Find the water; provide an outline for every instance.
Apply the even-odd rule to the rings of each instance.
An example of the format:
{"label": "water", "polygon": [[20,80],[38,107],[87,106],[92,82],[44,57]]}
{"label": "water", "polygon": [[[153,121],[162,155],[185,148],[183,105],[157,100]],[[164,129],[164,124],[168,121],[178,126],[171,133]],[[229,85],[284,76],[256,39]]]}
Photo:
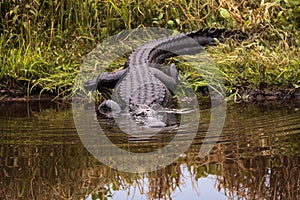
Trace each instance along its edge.
{"label": "water", "polygon": [[[142,174],[127,173],[115,170],[99,162],[84,146],[75,128],[70,104],[49,102],[17,103],[9,103],[0,105],[0,199],[111,199],[115,200],[132,199],[172,199],[176,200],[191,199],[286,199],[295,200],[300,198],[300,103],[293,102],[285,103],[249,104],[228,104],[225,126],[220,137],[210,137],[206,145],[214,144],[208,156],[199,159],[199,152],[209,124],[211,112],[208,105],[201,105],[201,120],[196,138],[188,150],[180,155],[176,161],[160,170]],[[150,152],[167,144],[170,140],[168,134],[155,138],[132,141],[122,135],[112,127],[113,122],[103,120],[105,130],[112,130],[106,135],[123,149],[139,153]],[[113,161],[118,155],[107,158]]]}

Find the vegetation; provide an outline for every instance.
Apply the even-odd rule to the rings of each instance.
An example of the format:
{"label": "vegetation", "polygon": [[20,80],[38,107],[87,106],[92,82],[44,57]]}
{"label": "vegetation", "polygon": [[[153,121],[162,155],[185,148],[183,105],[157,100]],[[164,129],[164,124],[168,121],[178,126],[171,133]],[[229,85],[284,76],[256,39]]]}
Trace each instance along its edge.
{"label": "vegetation", "polygon": [[[77,1],[73,0],[64,0],[60,1],[52,0],[3,0],[0,4],[0,60],[1,64],[0,79],[0,88],[15,87],[25,87],[27,95],[46,92],[51,93],[59,97],[67,97],[71,95],[75,77],[85,55],[104,39],[125,29],[130,29],[140,27],[157,26],[185,32],[207,27],[223,27],[242,30],[250,34],[250,38],[240,44],[230,40],[224,44],[208,49],[223,74],[228,95],[238,98],[250,91],[257,90],[287,90],[291,93],[300,88],[300,39],[299,35],[300,23],[300,3],[296,0],[268,0],[264,1],[244,0],[212,0],[188,1],[184,0],[168,1],[152,0],[148,1],[128,0],[108,0],[104,1],[92,0]],[[203,88],[202,82],[198,82],[199,78],[191,73],[185,73],[186,78],[190,80],[196,88]]]}

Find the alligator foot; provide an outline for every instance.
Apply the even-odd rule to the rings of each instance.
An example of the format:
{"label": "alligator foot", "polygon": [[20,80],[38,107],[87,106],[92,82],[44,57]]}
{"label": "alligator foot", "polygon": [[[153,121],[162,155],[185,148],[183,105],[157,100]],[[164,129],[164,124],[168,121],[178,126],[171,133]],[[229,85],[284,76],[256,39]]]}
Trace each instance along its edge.
{"label": "alligator foot", "polygon": [[87,90],[96,90],[98,85],[100,86],[98,87],[114,88],[117,83],[125,74],[127,70],[128,69],[122,69],[112,73],[104,72],[101,73],[97,76],[91,80],[88,81],[84,83],[84,88]]}
{"label": "alligator foot", "polygon": [[120,107],[115,101],[111,100],[107,100],[103,101],[98,107],[98,110],[100,113],[105,115],[109,117],[112,117],[114,114],[119,113],[121,112],[121,108]]}
{"label": "alligator foot", "polygon": [[175,64],[173,63],[171,63],[169,67],[167,69],[167,74],[171,76],[177,83],[178,80],[178,74],[179,74]]}
{"label": "alligator foot", "polygon": [[99,76],[99,83],[102,87],[113,88],[114,88],[118,81],[126,74],[127,70],[128,69],[122,69],[111,73],[105,72],[101,73]]}
{"label": "alligator foot", "polygon": [[97,88],[98,82],[98,78],[100,76],[96,76],[98,77],[94,77],[92,80],[89,80],[85,82],[84,83],[83,85],[85,89],[91,91],[91,90],[95,90]]}
{"label": "alligator foot", "polygon": [[178,72],[174,63],[173,63],[168,67],[167,72],[168,73],[165,73],[158,69],[153,67],[151,67],[151,70],[154,76],[158,78],[161,82],[165,84],[170,91],[171,89],[171,91],[176,89],[178,82]]}

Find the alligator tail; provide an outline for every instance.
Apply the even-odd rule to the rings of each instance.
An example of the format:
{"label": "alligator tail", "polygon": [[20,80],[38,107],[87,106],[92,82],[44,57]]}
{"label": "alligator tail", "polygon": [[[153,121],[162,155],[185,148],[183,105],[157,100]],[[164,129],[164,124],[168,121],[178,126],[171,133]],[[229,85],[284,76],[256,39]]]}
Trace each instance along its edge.
{"label": "alligator tail", "polygon": [[195,40],[202,46],[213,45],[217,44],[215,39],[216,39],[220,42],[224,42],[226,39],[231,37],[236,40],[239,41],[245,40],[248,36],[247,34],[239,30],[220,29],[214,28],[209,28],[207,29],[201,29],[195,32],[192,32],[186,35],[187,36],[194,39]]}
{"label": "alligator tail", "polygon": [[203,50],[203,46],[216,45],[217,43],[216,38],[220,42],[224,42],[226,38],[232,37],[239,41],[244,40],[248,35],[242,32],[243,31],[235,30],[209,28],[211,29],[201,29],[197,31],[186,34],[181,34],[165,38],[155,41],[155,45],[153,45],[153,49],[149,52],[148,61],[158,63],[164,63],[165,59],[181,55],[191,55],[199,53]]}

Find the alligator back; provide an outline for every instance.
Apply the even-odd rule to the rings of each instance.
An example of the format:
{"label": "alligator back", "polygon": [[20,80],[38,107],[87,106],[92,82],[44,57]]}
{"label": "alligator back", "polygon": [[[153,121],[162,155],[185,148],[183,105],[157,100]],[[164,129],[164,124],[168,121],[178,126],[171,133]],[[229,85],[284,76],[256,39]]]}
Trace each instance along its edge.
{"label": "alligator back", "polygon": [[167,87],[157,78],[152,73],[150,67],[152,63],[163,63],[168,58],[180,55],[190,55],[199,53],[204,50],[203,46],[212,45],[216,44],[216,39],[222,42],[227,38],[233,36],[237,37],[239,39],[245,37],[245,34],[239,31],[222,29],[200,29],[199,31],[160,38],[144,44],[133,51],[133,52],[129,57],[126,63],[128,69],[126,75],[117,87],[115,88],[118,99],[126,105],[137,104],[143,104],[150,105],[154,103],[164,105],[168,104],[170,97],[170,93]]}
{"label": "alligator back", "polygon": [[171,102],[172,97],[167,87],[157,78],[152,74],[148,63],[141,63],[136,66],[131,66],[131,69],[127,71],[126,75],[122,79],[119,84],[115,87],[114,97],[119,103],[121,107],[129,106],[129,109],[131,109],[137,105],[142,104],[150,105],[154,104],[158,104],[162,106],[166,106]]}

